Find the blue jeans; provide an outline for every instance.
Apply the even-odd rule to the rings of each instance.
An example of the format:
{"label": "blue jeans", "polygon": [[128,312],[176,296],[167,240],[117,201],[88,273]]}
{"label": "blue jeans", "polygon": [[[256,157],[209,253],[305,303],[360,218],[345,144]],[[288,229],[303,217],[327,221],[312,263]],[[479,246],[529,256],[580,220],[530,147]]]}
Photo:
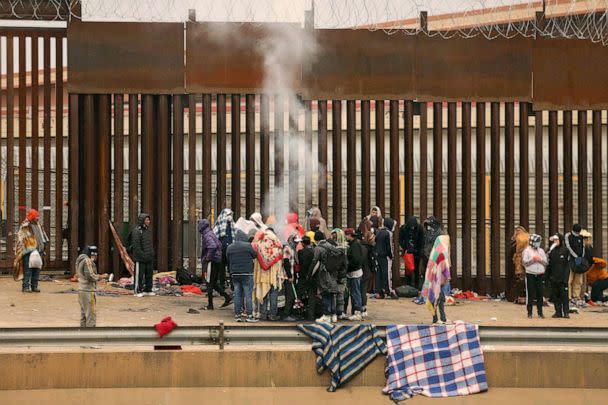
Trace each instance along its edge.
{"label": "blue jeans", "polygon": [[38,288],[38,284],[40,272],[40,269],[29,269],[29,261],[31,252],[24,255],[22,259],[24,272],[24,277],[22,283],[22,289],[29,290],[30,288],[30,279],[31,281],[31,289],[33,290]]}
{"label": "blue jeans", "polygon": [[348,286],[350,294],[352,310],[355,311],[361,311],[362,309],[361,283],[361,277],[356,278],[347,278]]}
{"label": "blue jeans", "polygon": [[276,317],[278,314],[278,300],[279,290],[273,287],[272,287],[264,299],[261,310],[261,314],[262,318],[266,318],[268,314],[268,307],[270,304],[270,316]]}
{"label": "blue jeans", "polygon": [[336,313],[336,294],[334,293],[322,293],[323,310],[323,314],[326,315],[335,315]]}
{"label": "blue jeans", "polygon": [[253,309],[252,301],[253,275],[232,275],[232,282],[234,286],[234,307],[235,315],[238,316],[242,314],[252,315],[252,307]]}

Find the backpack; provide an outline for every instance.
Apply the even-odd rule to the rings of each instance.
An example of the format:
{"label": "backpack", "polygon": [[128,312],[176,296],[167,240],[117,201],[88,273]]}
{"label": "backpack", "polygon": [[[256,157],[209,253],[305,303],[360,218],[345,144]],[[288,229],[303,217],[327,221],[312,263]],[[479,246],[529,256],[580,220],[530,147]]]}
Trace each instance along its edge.
{"label": "backpack", "polygon": [[133,233],[138,230],[142,231],[140,230],[142,229],[138,226],[137,226],[130,231],[125,240],[125,246],[126,250],[129,255],[132,255],[134,249],[133,246]]}
{"label": "backpack", "polygon": [[325,257],[324,266],[329,273],[333,276],[339,279],[345,277],[346,271],[346,255],[340,249],[327,247],[325,250],[326,254]]}
{"label": "backpack", "polygon": [[181,285],[203,284],[201,278],[196,275],[191,273],[186,269],[182,267],[179,267],[176,272],[176,281]]}

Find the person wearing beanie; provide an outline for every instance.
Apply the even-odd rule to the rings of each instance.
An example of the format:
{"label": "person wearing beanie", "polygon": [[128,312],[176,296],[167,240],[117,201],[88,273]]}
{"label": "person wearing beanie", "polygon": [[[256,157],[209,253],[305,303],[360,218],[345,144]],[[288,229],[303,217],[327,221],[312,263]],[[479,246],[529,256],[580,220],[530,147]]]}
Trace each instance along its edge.
{"label": "person wearing beanie", "polygon": [[564,243],[569,253],[569,259],[570,273],[568,282],[569,292],[569,297],[572,303],[576,305],[580,298],[584,274],[572,271],[572,268],[582,261],[585,256],[585,252],[582,234],[582,227],[578,224],[573,224],[572,231],[567,233],[564,238]]}
{"label": "person wearing beanie", "polygon": [[25,219],[22,223],[17,233],[15,248],[15,257],[13,265],[13,276],[16,281],[22,280],[22,292],[41,292],[38,288],[39,275],[43,264],[43,258],[45,254],[45,248],[49,241],[49,239],[39,222],[39,212],[34,209],[30,209]]}
{"label": "person wearing beanie", "polygon": [[568,260],[569,256],[569,252],[564,243],[564,236],[558,233],[549,238],[552,243],[549,253],[548,264],[546,271],[546,278],[550,284],[552,301],[555,307],[555,313],[552,318],[569,318],[569,310],[568,281],[570,272]]}
{"label": "person wearing beanie", "polygon": [[77,258],[75,264],[76,267],[75,272],[78,278],[78,299],[81,310],[80,327],[85,328],[96,327],[96,295],[95,293],[98,280],[104,279],[107,274],[103,275],[98,274],[96,265],[98,254],[98,250],[96,246],[85,246],[81,254]]}
{"label": "person wearing beanie", "polygon": [[307,297],[306,308],[307,321],[314,321],[316,308],[317,286],[316,277],[310,275],[309,271],[314,257],[314,250],[312,247],[312,241],[307,233],[302,239],[302,244],[303,248],[299,251],[297,253],[298,262],[300,266],[300,271],[298,281],[298,288],[301,293],[300,294]]}
{"label": "person wearing beanie", "polygon": [[134,293],[135,297],[152,296],[156,294],[152,292],[153,284],[153,269],[154,261],[156,257],[153,245],[153,235],[150,227],[151,223],[150,215],[145,213],[141,213],[138,218],[138,226],[130,233],[132,255],[135,262],[135,271],[134,278],[135,284]]}
{"label": "person wearing beanie", "polygon": [[340,293],[338,282],[346,276],[346,256],[344,251],[338,247],[336,242],[332,239],[320,241],[314,251],[314,255],[313,260],[309,268],[309,274],[313,276],[317,275],[317,281],[318,287],[321,293],[323,304],[323,316],[315,321],[323,323],[333,323],[337,322],[336,294]]}
{"label": "person wearing beanie", "polygon": [[536,299],[536,304],[539,318],[544,318],[542,309],[543,305],[543,281],[545,270],[548,263],[546,255],[544,251],[541,247],[542,237],[536,234],[531,234],[529,241],[529,245],[524,251],[522,255],[522,262],[526,271],[526,301],[528,318],[532,318],[533,300]]}

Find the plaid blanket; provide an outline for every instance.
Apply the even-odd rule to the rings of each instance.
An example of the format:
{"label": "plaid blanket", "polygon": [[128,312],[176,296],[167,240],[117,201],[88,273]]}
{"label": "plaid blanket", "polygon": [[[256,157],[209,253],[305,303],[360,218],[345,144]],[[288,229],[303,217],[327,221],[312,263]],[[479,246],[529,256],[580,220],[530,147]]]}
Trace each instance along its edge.
{"label": "plaid blanket", "polygon": [[488,389],[486,378],[483,354],[480,345],[477,325],[458,322],[452,325],[387,325],[388,356],[386,372],[388,380],[383,392],[390,395],[394,402],[402,401],[416,394],[420,394],[430,397],[444,397],[474,394]]}
{"label": "plaid blanket", "polygon": [[313,340],[312,348],[317,357],[316,363],[317,371],[321,374],[327,367],[331,374],[331,383],[328,391],[333,392],[360,373],[377,355],[386,353],[386,347],[375,326],[370,324],[350,325],[335,325],[327,323],[297,325],[299,329]]}
{"label": "plaid blanket", "polygon": [[228,208],[224,208],[220,213],[216,221],[213,231],[218,238],[221,238],[226,236],[228,232],[228,228],[230,228],[230,233],[234,239],[235,235],[235,224],[233,220],[233,211]]}

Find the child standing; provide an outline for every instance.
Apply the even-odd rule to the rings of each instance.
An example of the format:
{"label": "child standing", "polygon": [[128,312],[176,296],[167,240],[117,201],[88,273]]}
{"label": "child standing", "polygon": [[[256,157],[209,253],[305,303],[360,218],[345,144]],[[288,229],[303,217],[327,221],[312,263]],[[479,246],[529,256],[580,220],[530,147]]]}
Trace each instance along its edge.
{"label": "child standing", "polygon": [[95,294],[97,282],[105,277],[105,275],[99,275],[97,271],[96,260],[97,262],[98,251],[96,246],[86,246],[76,260],[76,273],[78,277],[79,289],[79,302],[81,310],[81,316],[80,327],[96,327],[96,298]]}
{"label": "child standing", "polygon": [[524,251],[522,255],[522,262],[526,272],[526,301],[528,318],[532,318],[533,300],[536,299],[536,304],[539,318],[545,318],[542,311],[543,301],[543,280],[546,267],[548,263],[546,254],[541,247],[542,237],[536,234],[531,234],[529,241],[529,245]]}

